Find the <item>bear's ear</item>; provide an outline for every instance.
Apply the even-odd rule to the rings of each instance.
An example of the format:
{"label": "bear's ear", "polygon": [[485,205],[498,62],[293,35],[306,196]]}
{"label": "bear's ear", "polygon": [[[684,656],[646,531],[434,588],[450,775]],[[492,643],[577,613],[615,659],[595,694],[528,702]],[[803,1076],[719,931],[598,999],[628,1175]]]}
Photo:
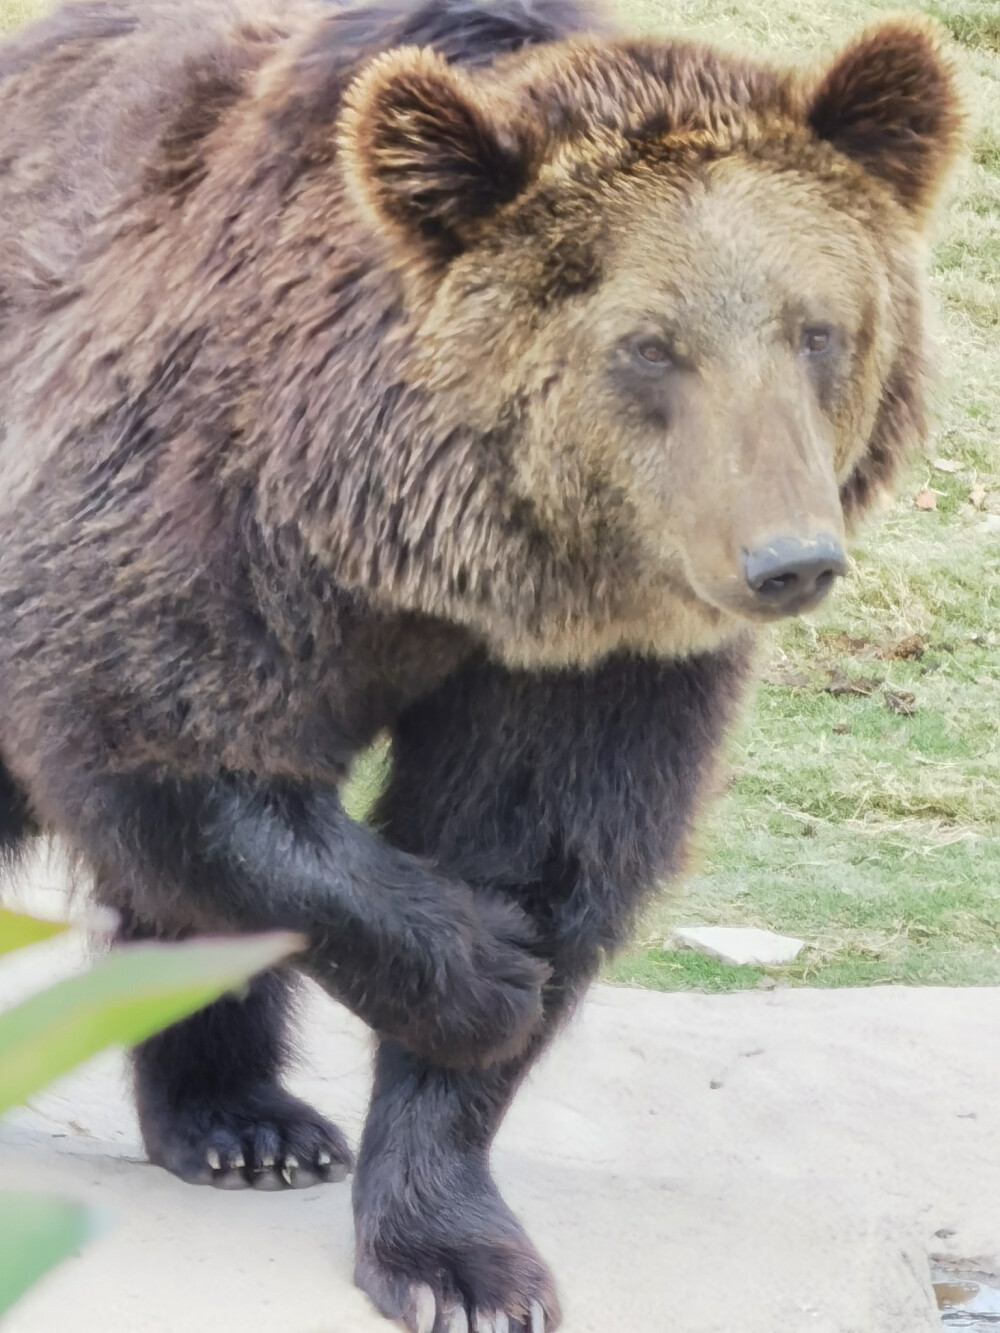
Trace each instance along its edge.
{"label": "bear's ear", "polygon": [[532,134],[471,79],[427,48],[400,48],[374,61],[348,91],[341,123],[340,149],[350,189],[379,226],[392,230],[441,260],[459,254],[476,223],[516,197],[534,176],[535,147]]}
{"label": "bear's ear", "polygon": [[814,132],[887,184],[905,207],[916,214],[925,210],[933,201],[961,140],[964,117],[952,64],[943,52],[934,26],[924,22],[900,20],[880,24],[864,34],[832,63],[809,94],[806,118]]}

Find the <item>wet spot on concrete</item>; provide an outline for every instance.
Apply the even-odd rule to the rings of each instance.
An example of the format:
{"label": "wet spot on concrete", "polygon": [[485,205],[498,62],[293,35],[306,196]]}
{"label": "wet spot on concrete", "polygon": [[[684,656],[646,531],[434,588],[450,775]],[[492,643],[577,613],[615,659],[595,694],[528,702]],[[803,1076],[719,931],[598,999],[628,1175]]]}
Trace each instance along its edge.
{"label": "wet spot on concrete", "polygon": [[967,1267],[955,1262],[936,1264],[932,1269],[932,1279],[943,1328],[949,1331],[962,1329],[970,1333],[998,1333],[1000,1329],[1000,1273],[992,1273],[973,1265]]}

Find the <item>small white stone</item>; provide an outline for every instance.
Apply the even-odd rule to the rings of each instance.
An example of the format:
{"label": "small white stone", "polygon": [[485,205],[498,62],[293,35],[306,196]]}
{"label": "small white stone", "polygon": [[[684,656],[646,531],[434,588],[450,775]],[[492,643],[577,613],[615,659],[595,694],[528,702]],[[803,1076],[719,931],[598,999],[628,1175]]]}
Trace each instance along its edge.
{"label": "small white stone", "polygon": [[732,965],[753,965],[768,966],[794,961],[804,946],[804,941],[758,928],[730,927],[678,927],[673,934],[675,941],[682,946]]}

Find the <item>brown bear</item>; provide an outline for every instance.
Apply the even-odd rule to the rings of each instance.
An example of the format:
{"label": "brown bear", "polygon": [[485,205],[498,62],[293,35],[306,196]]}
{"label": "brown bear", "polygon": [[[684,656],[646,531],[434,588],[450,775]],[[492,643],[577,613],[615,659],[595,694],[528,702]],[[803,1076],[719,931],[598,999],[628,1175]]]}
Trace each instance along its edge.
{"label": "brown bear", "polygon": [[[724,734],[747,687],[755,626],[814,607],[845,569],[844,534],[925,428],[921,233],[961,133],[954,77],[931,29],[905,20],[872,28],[818,73],[783,71],[684,42],[617,38],[565,0],[444,0],[353,10],[306,0],[92,0],[65,8],[0,49],[0,841],[11,858],[34,832],[56,832],[91,871],[99,897],[120,913],[122,939],[290,926],[309,941],[297,964],[380,1036],[371,1111],[356,1166],[357,1280],[380,1310],[416,1333],[545,1333],[560,1321],[553,1280],[489,1176],[489,1145],[520,1081],[657,884],[676,870]],[[141,1047],[134,1060],[138,1109],[150,1158],[191,1181],[276,1187],[344,1176],[353,1162],[341,1132],[282,1088],[291,976],[276,972]],[[353,758],[382,730],[392,735],[392,775],[371,824],[350,821],[337,795]]]}

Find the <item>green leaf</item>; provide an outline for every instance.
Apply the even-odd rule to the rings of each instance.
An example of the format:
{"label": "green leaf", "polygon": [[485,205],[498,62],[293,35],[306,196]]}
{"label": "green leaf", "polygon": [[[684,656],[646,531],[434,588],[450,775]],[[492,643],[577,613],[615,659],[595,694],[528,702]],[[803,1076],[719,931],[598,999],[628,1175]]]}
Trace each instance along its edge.
{"label": "green leaf", "polygon": [[40,942],[65,932],[68,928],[67,923],[43,920],[5,909],[0,908],[0,955]]}
{"label": "green leaf", "polygon": [[0,1016],[0,1113],[111,1044],[133,1045],[186,1016],[246,980],[253,973],[268,968],[304,946],[299,935],[283,932],[231,940],[199,940],[176,944],[148,943],[119,948],[88,972],[60,982]]}
{"label": "green leaf", "polygon": [[105,1228],[102,1216],[76,1203],[34,1195],[2,1192],[0,1196],[0,1237],[4,1238],[0,1250],[0,1314],[5,1311],[46,1272],[74,1252],[87,1240]]}

